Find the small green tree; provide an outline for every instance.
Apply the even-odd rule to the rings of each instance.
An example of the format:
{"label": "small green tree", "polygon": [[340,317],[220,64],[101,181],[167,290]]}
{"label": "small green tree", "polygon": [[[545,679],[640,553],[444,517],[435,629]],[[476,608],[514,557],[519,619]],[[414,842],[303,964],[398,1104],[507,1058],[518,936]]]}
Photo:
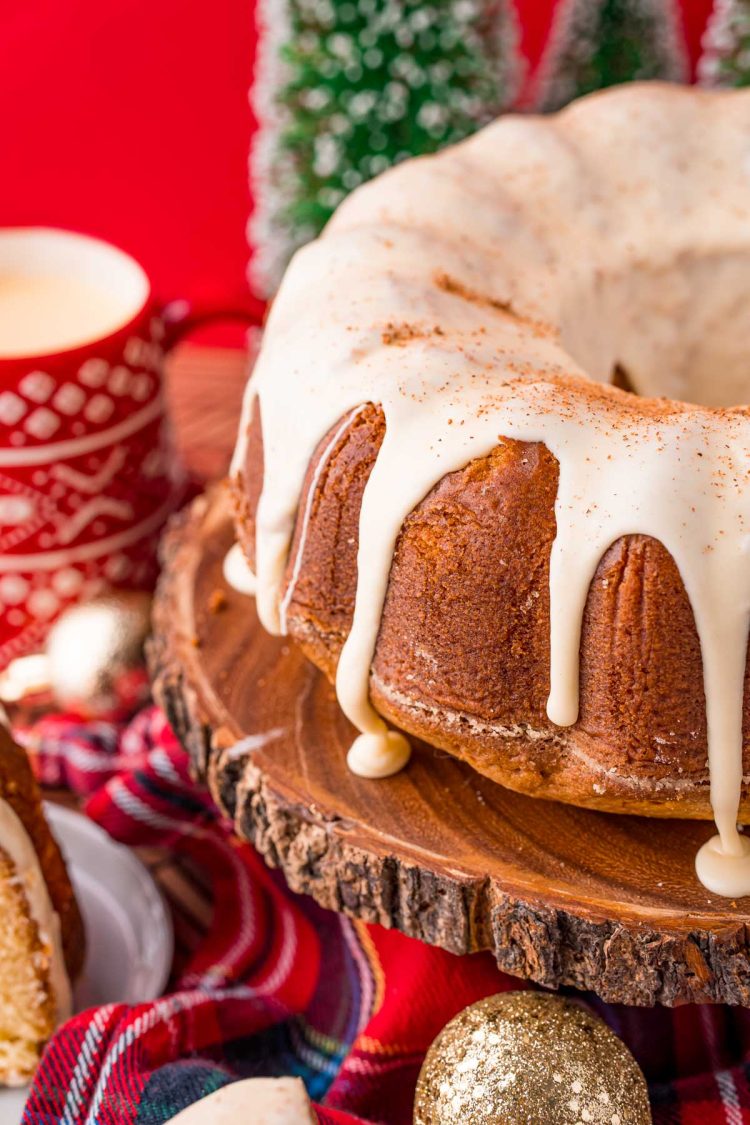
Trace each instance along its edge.
{"label": "small green tree", "polygon": [[670,5],[656,0],[569,0],[567,7],[562,9],[561,26],[555,31],[557,45],[552,52],[541,96],[541,108],[549,110],[559,108],[575,98],[599,89],[632,80],[661,78],[674,81],[684,78],[684,62],[675,32]]}
{"label": "small green tree", "polygon": [[717,0],[707,31],[704,43],[704,52],[699,65],[699,79],[703,85],[721,87],[744,87],[750,85],[750,0]]}
{"label": "small green tree", "polygon": [[317,235],[346,193],[393,164],[412,155],[432,152],[463,138],[494,117],[507,104],[514,88],[510,60],[514,28],[504,4],[491,0],[288,0],[288,35],[281,49],[285,77],[274,98],[281,122],[269,161],[267,233],[277,240],[279,265],[287,258],[292,249]]}

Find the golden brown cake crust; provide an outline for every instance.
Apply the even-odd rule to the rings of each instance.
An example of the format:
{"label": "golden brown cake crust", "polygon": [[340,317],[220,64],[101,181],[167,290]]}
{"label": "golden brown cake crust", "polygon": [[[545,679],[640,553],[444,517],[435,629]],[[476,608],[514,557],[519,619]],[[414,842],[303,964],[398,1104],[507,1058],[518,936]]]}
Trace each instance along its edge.
{"label": "golden brown cake crust", "polygon": [[32,772],[25,751],[16,745],[4,725],[0,722],[0,798],[6,800],[23,824],[36,850],[52,904],[60,919],[65,960],[69,976],[73,981],[81,970],[85,952],[85,939],[83,923],[62,856],[43,815],[40,791]]}
{"label": "golden brown cake crust", "polygon": [[[371,675],[371,697],[379,712],[401,728],[470,762],[478,771],[518,791],[608,810],[666,816],[710,817],[705,710],[699,644],[691,607],[674,560],[657,540],[636,534],[616,541],[602,558],[591,586],[583,622],[579,721],[571,728],[556,728],[545,715],[549,681],[549,559],[555,532],[556,461],[543,445],[505,440],[488,456],[444,477],[406,520],[397,544]],[[310,658],[331,678],[351,623],[356,586],[358,522],[363,490],[384,435],[383,412],[369,405],[345,429],[319,475],[303,544],[299,517],[287,570],[288,583],[300,548],[304,553],[288,612],[288,629]],[[262,481],[262,422],[256,415],[251,421],[245,466],[232,484],[239,539],[254,564],[254,516]],[[317,461],[336,429],[324,437],[310,466],[299,506],[304,512]],[[750,772],[750,700],[745,679],[745,773]],[[750,806],[743,795],[743,819],[750,819]]]}

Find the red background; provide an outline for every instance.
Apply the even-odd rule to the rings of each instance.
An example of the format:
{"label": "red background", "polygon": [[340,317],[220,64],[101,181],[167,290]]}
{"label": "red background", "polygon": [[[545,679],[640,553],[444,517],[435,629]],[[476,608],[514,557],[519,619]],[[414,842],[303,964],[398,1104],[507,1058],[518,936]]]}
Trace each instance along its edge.
{"label": "red background", "polygon": [[[246,224],[251,205],[246,167],[253,122],[248,101],[254,55],[253,0],[22,0],[5,0],[0,17],[0,224],[49,223],[76,228],[108,238],[133,253],[150,271],[161,296],[231,304],[246,300]],[[532,66],[538,61],[556,0],[516,0],[523,27],[522,46]],[[683,8],[689,51],[694,59],[711,0],[684,0]]]}
{"label": "red background", "polygon": [[79,229],[113,240],[138,258],[151,274],[160,297],[236,303],[245,299],[248,250],[244,231],[250,207],[247,168],[251,118],[248,101],[254,41],[250,0],[39,0],[10,0],[0,15],[0,224],[46,223]]}

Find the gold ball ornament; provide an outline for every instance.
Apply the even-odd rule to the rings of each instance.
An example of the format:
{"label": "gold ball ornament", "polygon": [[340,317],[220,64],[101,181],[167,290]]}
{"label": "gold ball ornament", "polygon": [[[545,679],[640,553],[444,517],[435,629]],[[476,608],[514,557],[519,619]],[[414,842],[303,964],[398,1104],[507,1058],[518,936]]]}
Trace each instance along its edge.
{"label": "gold ball ornament", "polygon": [[46,653],[50,686],[58,705],[92,718],[121,709],[128,710],[135,707],[148,696],[148,684],[144,661],[144,645],[150,630],[151,597],[146,593],[114,590],[72,607],[64,612],[50,630],[46,644]]}
{"label": "gold ball ornament", "polygon": [[630,1051],[603,1021],[574,1002],[552,994],[520,990],[492,996],[466,1008],[443,1029],[429,1049],[417,1081],[413,1125],[600,1125],[648,1125],[652,1122],[645,1079]]}

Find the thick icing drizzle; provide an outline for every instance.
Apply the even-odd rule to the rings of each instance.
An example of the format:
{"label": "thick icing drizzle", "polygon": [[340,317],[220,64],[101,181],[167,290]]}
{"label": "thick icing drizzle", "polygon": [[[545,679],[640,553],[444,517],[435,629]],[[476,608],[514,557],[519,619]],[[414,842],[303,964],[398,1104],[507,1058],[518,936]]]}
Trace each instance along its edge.
{"label": "thick icing drizzle", "polygon": [[[508,439],[544,443],[558,461],[557,528],[550,563],[550,720],[561,727],[577,721],[581,622],[590,584],[602,554],[621,536],[640,533],[659,539],[676,561],[693,609],[703,660],[712,804],[719,834],[698,856],[698,876],[719,894],[750,894],[750,853],[735,828],[742,785],[742,712],[750,604],[750,412],[717,408],[742,398],[750,324],[746,295],[750,283],[750,95],[710,94],[651,85],[630,87],[588,99],[550,120],[505,118],[463,145],[432,159],[409,162],[350,197],[319,240],[297,254],[275,302],[246,400],[234,468],[244,467],[244,438],[257,400],[262,414],[265,468],[256,521],[257,602],[260,620],[272,633],[285,629],[284,574],[307,466],[321,439],[366,402],[378,403],[385,416],[386,434],[364,493],[360,519],[357,593],[352,628],[340,657],[335,688],[344,712],[362,733],[348,759],[369,776],[383,775],[406,755],[369,700],[369,678],[396,541],[405,518],[440,479]],[[626,395],[605,385],[618,361],[640,390],[707,402],[707,407]],[[718,340],[719,355],[707,351],[705,340]]]}
{"label": "thick icing drizzle", "polygon": [[228,551],[223,562],[223,576],[228,585],[239,593],[251,596],[255,594],[257,585],[255,576],[251,569],[239,543],[235,543]]}
{"label": "thick icing drizzle", "polygon": [[308,493],[307,503],[303,514],[299,548],[296,557],[292,574],[280,606],[280,625],[282,632],[286,634],[286,615],[294,593],[301,569],[308,529],[317,487],[330,458],[340,439],[363,408],[361,406],[345,416],[320,456],[314,470]]}

